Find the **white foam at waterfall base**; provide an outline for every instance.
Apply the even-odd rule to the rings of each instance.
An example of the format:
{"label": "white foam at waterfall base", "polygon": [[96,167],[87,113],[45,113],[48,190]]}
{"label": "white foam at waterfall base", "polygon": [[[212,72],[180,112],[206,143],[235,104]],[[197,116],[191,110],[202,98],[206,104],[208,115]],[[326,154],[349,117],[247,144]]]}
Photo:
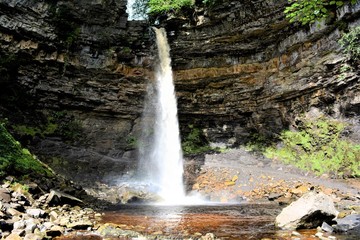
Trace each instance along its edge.
{"label": "white foam at waterfall base", "polygon": [[149,116],[154,118],[152,127],[148,120],[143,127],[143,133],[153,128],[153,132],[148,137],[143,137],[142,144],[140,144],[140,169],[143,180],[147,182],[160,197],[163,204],[182,204],[185,198],[185,193],[183,181],[183,156],[181,146],[177,113],[177,104],[174,87],[171,65],[170,50],[165,31],[164,29],[155,29],[159,61],[156,71],[156,79],[155,90],[150,87],[147,89],[153,93],[148,95],[147,100],[148,102],[144,109],[145,113],[143,118],[150,118],[145,114],[149,115],[154,114],[154,116]]}

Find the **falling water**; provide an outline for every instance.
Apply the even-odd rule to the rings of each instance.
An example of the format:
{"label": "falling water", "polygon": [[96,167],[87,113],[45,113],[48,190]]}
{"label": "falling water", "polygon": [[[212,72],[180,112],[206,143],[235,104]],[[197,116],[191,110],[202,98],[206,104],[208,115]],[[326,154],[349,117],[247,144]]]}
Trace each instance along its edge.
{"label": "falling water", "polygon": [[[140,149],[141,153],[141,163],[142,174],[148,179],[146,179],[151,185],[156,187],[156,191],[165,203],[172,204],[179,204],[185,198],[185,194],[183,182],[183,159],[180,139],[179,134],[179,127],[177,115],[177,103],[175,95],[171,65],[170,50],[165,31],[162,27],[161,29],[154,28],[156,35],[156,39],[159,61],[159,65],[156,72],[156,84],[154,94],[155,99],[150,99],[152,95],[148,93],[148,101],[153,100],[155,119],[152,137],[146,141],[151,141],[150,150],[145,151]],[[143,126],[145,131],[151,129],[147,120],[147,126]],[[151,114],[151,108],[145,106],[145,111]],[[148,91],[151,91],[151,87],[149,87]]]}

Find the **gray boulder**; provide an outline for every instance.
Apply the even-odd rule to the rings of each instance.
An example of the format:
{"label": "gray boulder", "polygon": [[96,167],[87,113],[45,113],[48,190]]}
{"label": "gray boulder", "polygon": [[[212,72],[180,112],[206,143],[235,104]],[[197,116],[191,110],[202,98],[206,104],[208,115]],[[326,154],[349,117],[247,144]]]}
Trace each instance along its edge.
{"label": "gray boulder", "polygon": [[309,192],[282,210],[282,211],[276,218],[276,226],[277,226],[283,229],[292,229],[311,228],[315,228],[322,225],[323,222],[331,223],[333,219],[337,216],[338,212],[335,208],[332,199],[328,196],[323,193]]}
{"label": "gray boulder", "polygon": [[349,215],[341,219],[337,219],[335,220],[337,224],[333,226],[335,231],[335,232],[344,233],[342,232],[351,233],[356,233],[360,235],[360,214],[351,214],[353,215]]}

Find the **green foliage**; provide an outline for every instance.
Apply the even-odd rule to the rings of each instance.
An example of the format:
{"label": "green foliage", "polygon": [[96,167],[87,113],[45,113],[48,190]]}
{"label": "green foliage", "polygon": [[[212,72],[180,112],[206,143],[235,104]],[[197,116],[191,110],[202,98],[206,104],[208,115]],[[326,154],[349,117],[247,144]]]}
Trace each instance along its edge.
{"label": "green foliage", "polygon": [[327,17],[331,14],[331,10],[335,8],[343,6],[347,2],[351,2],[352,4],[356,3],[356,0],[339,1],[329,0],[289,0],[290,6],[286,7],[285,12],[287,18],[292,22],[296,22],[296,21],[300,22],[304,25],[310,24],[315,22],[315,21],[323,19]]}
{"label": "green foliage", "polygon": [[192,125],[189,126],[191,132],[187,135],[182,143],[182,148],[184,153],[187,154],[196,154],[206,152],[212,149],[204,139],[200,129],[196,128]]}
{"label": "green foliage", "polygon": [[251,134],[250,139],[247,143],[245,147],[245,148],[247,151],[258,152],[264,152],[266,148],[269,144],[269,139],[268,139],[264,136],[257,133],[253,134]]}
{"label": "green foliage", "polygon": [[19,125],[12,126],[12,128],[16,134],[20,136],[33,137],[37,136],[43,138],[49,136],[55,136],[53,135],[59,136],[63,138],[63,140],[73,142],[79,140],[81,137],[83,132],[81,123],[73,118],[73,116],[68,115],[64,110],[59,112],[52,112],[48,113],[46,120],[43,124],[37,124],[36,126],[26,125],[23,124]]}
{"label": "green foliage", "polygon": [[20,143],[15,140],[5,128],[3,124],[0,124],[0,178],[2,178],[9,174],[22,176],[27,175],[36,175],[51,176],[53,175],[50,169],[49,169],[34,157],[30,153],[27,149],[23,149],[20,144]]}
{"label": "green foliage", "polygon": [[356,60],[360,60],[360,26],[358,26],[354,28],[347,33],[343,35],[339,41],[340,45],[344,48],[344,52],[350,55],[351,57],[352,58]]}
{"label": "green foliage", "polygon": [[78,23],[77,23],[73,13],[71,7],[70,7],[66,5],[61,5],[59,6],[53,5],[50,11],[51,13],[52,11],[52,19],[56,28],[57,34],[61,41],[62,40],[66,47],[67,48],[69,49],[78,38],[80,34],[80,27]]}
{"label": "green foliage", "polygon": [[315,121],[308,121],[297,131],[284,131],[281,135],[283,146],[279,148],[274,147],[270,147],[266,149],[265,155],[270,158],[278,159],[288,164],[293,164],[301,169],[310,170],[320,175],[324,173],[329,173],[339,177],[360,177],[360,145],[348,141],[341,138],[341,133],[345,127],[343,123],[324,118],[320,118]]}
{"label": "green foliage", "polygon": [[170,11],[176,11],[184,7],[189,7],[193,6],[194,2],[193,0],[149,0],[149,13],[158,14],[159,14]]}

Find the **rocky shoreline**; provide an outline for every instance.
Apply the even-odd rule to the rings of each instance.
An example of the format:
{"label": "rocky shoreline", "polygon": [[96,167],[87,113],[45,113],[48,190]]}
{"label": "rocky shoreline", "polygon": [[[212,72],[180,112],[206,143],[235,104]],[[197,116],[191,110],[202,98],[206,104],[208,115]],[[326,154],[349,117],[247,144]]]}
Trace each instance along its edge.
{"label": "rocky shoreline", "polygon": [[[359,185],[355,178],[352,185],[343,183],[337,180],[327,179],[326,176],[318,177],[312,176],[308,173],[297,172],[291,167],[278,164],[245,152],[241,149],[232,149],[225,153],[206,155],[204,164],[194,181],[193,190],[214,201],[228,203],[270,203],[277,204],[280,209],[289,206],[310,194],[325,194],[338,213],[336,222],[320,221],[310,216],[309,221],[319,222],[315,225],[311,225],[312,232],[301,231],[295,227],[282,233],[281,239],[355,239],[360,236],[360,204]],[[11,240],[18,239],[107,239],[179,239],[179,236],[169,236],[160,231],[145,233],[140,226],[131,226],[102,221],[103,210],[95,207],[91,208],[87,206],[99,206],[99,204],[91,204],[63,192],[49,189],[47,193],[40,189],[35,183],[19,184],[12,178],[8,178],[2,184],[0,188],[0,219],[1,239]],[[197,232],[180,239],[217,239],[214,234],[206,232],[201,233]],[[109,188],[109,192],[102,189],[104,194],[108,193],[119,194],[119,191]],[[239,158],[236,165],[232,160],[233,158]],[[114,201],[122,197],[118,196]]]}

